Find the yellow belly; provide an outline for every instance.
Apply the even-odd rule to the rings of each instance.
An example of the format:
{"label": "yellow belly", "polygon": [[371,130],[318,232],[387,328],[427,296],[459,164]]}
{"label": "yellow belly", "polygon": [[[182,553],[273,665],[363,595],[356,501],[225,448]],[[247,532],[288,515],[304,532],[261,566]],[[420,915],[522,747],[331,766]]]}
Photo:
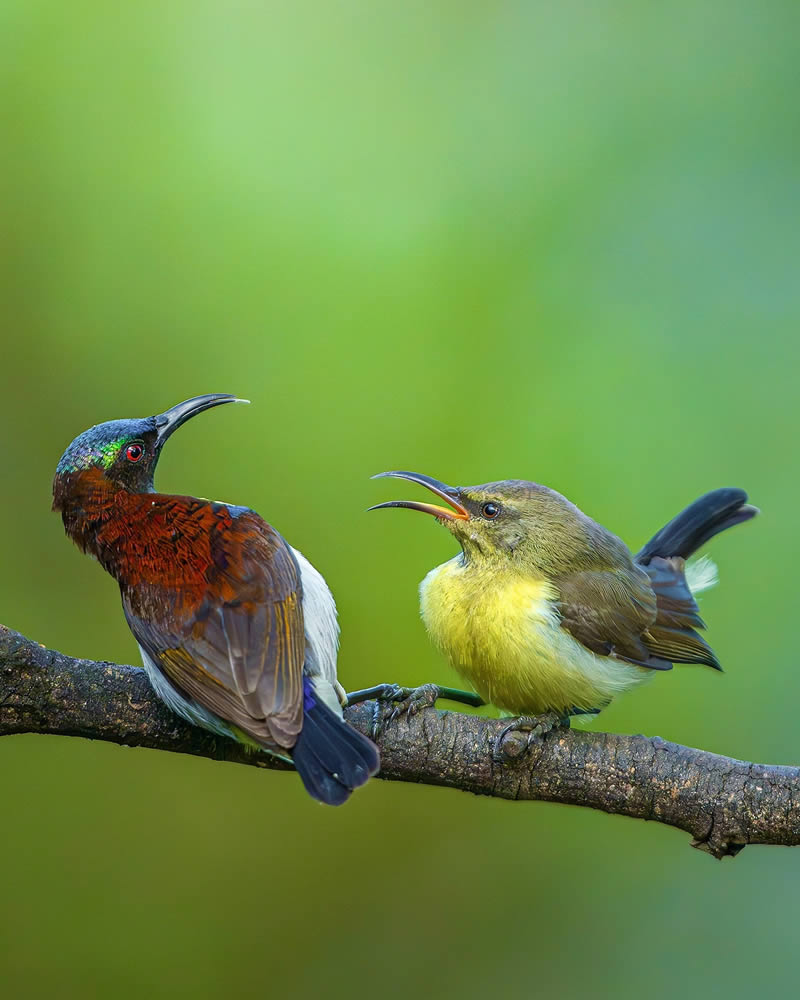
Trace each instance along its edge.
{"label": "yellow belly", "polygon": [[617,694],[648,679],[650,671],[610,658],[595,655],[561,628],[556,605],[557,593],[549,582],[507,573],[497,574],[462,564],[459,557],[433,570],[420,585],[421,613],[431,638],[454,668],[486,701],[516,715],[603,707]]}

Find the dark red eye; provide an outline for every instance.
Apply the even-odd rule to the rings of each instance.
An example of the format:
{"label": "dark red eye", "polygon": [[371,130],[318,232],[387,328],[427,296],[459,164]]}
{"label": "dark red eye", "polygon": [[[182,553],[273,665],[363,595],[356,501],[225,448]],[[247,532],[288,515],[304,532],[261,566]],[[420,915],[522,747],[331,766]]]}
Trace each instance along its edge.
{"label": "dark red eye", "polygon": [[139,461],[142,457],[144,453],[144,449],[142,445],[137,443],[133,443],[128,445],[126,449],[126,456],[127,460],[134,463]]}

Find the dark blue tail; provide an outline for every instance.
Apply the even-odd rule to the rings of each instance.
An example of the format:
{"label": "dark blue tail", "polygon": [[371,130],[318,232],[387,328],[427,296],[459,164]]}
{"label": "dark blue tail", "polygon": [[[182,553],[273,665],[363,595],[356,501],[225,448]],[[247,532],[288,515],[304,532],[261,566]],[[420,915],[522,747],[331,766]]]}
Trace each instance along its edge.
{"label": "dark blue tail", "polygon": [[687,559],[712,537],[734,525],[750,519],[758,513],[758,509],[748,504],[746,491],[736,488],[721,488],[705,494],[676,516],[651,539],[635,557],[637,563],[646,566],[653,557],[669,558],[676,556]]}
{"label": "dark blue tail", "polygon": [[653,659],[644,665],[660,669],[669,669],[673,663],[694,663],[705,664],[718,670],[722,669],[712,649],[695,629],[705,627],[696,602],[685,575],[685,561],[708,540],[731,526],[748,520],[758,514],[758,509],[747,503],[748,497],[743,490],[735,488],[721,488],[705,494],[676,516],[651,539],[635,557],[635,561],[648,574],[656,600],[656,619],[647,630],[643,639]]}
{"label": "dark blue tail", "polygon": [[330,708],[320,700],[314,691],[310,680],[306,677],[304,681],[305,704],[302,730],[291,752],[294,763],[307,791],[313,797],[329,805],[343,804],[355,788],[365,783],[379,770],[380,762],[377,746],[359,732],[348,725]]}

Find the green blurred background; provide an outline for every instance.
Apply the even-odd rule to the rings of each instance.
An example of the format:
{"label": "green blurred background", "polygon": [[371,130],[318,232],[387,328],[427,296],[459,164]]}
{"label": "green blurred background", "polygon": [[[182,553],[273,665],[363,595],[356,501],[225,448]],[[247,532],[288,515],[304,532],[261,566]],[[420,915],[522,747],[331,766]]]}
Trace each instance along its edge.
{"label": "green blurred background", "polygon": [[[721,484],[745,485],[764,517],[713,542],[723,581],[702,603],[725,674],[680,667],[604,712],[602,728],[651,734],[757,761],[797,762],[796,537],[800,285],[797,3],[324,3],[3,0],[0,6],[2,284],[0,621],[68,653],[138,662],[113,582],[69,544],[49,507],[51,473],[70,438],[98,420],[151,414],[197,392],[233,391],[255,405],[214,411],[181,431],[164,454],[159,487],[250,504],[268,518],[325,573],[339,601],[343,634],[340,675],[350,689],[379,681],[456,683],[418,622],[416,583],[455,550],[433,521],[363,510],[397,492],[367,477],[388,468],[413,468],[460,484],[523,476],[554,486],[636,546],[697,494]],[[0,969],[5,997],[286,996],[532,995],[551,990],[570,997],[778,996],[795,992],[799,852],[756,847],[723,864],[690,849],[680,832],[576,809],[478,799],[455,791],[374,781],[340,811],[315,806],[293,776],[78,740],[22,736],[0,744]]]}

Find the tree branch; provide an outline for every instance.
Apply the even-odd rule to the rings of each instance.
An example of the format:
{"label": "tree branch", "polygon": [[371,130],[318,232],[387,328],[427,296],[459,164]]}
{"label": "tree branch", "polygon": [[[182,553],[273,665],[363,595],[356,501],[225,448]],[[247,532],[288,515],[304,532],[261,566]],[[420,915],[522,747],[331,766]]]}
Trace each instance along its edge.
{"label": "tree branch", "polygon": [[[506,722],[429,708],[384,726],[376,739],[382,758],[381,778],[446,786],[501,798],[552,801],[668,824],[692,834],[694,845],[718,858],[736,854],[746,844],[800,845],[800,768],[749,763],[674,744],[661,739],[555,729],[530,743],[522,733],[508,733],[498,751],[496,740]],[[0,736],[24,733],[43,733],[82,737],[189,754],[262,767],[285,769],[289,766],[269,756],[250,753],[240,745],[185,723],[158,702],[140,668],[73,658],[47,649],[0,625]],[[371,736],[375,704],[369,702],[346,709],[347,722]]]}

